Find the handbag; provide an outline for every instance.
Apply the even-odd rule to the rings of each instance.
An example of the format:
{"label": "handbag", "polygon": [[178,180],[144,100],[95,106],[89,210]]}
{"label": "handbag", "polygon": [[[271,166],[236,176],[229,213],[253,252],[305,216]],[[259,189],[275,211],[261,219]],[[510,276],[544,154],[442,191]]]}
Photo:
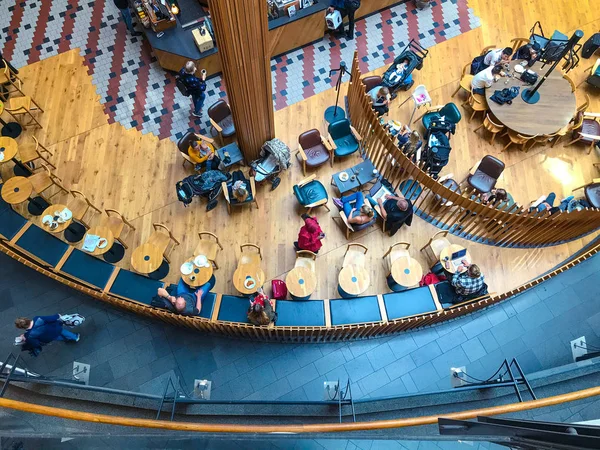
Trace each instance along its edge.
{"label": "handbag", "polygon": [[61,322],[65,325],[71,327],[73,327],[81,325],[85,321],[85,317],[84,317],[79,314],[76,313],[74,314],[59,315],[60,319]]}
{"label": "handbag", "polygon": [[285,299],[287,296],[288,292],[287,287],[284,281],[275,279],[271,281],[272,289],[272,298],[279,300]]}
{"label": "handbag", "polygon": [[524,82],[528,84],[532,85],[536,83],[538,79],[538,75],[537,73],[530,70],[526,70],[526,71],[522,73],[520,79]]}

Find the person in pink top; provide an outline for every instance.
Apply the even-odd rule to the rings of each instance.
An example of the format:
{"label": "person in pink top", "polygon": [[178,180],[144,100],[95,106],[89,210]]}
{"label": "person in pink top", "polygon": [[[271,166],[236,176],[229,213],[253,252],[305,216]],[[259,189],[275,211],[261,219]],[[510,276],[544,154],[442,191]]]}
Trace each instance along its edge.
{"label": "person in pink top", "polygon": [[302,218],[305,224],[301,228],[299,232],[298,239],[294,244],[296,250],[307,250],[317,254],[323,244],[321,241],[325,236],[316,218],[315,217],[311,217],[307,214],[302,214]]}

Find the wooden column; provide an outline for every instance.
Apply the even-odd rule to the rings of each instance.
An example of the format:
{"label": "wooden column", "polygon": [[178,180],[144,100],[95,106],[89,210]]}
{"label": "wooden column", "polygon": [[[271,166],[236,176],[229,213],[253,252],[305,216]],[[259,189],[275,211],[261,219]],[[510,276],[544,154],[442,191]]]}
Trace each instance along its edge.
{"label": "wooden column", "polygon": [[273,110],[269,47],[268,38],[267,2],[263,0],[210,0],[210,9],[227,92],[233,115],[238,143],[247,161],[251,161],[258,158],[260,149],[264,142],[274,138],[275,134]]}

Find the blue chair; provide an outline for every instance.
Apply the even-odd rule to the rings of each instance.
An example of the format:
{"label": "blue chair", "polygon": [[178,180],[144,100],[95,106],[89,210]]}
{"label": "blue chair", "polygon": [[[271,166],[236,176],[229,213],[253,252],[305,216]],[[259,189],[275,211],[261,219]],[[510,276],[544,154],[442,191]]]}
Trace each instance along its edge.
{"label": "blue chair", "polygon": [[303,207],[307,208],[307,214],[311,214],[312,209],[323,205],[329,212],[330,210],[327,204],[328,200],[328,194],[324,185],[319,181],[315,179],[317,175],[313,174],[312,175],[304,179],[297,184],[293,186],[293,191],[298,201]]}
{"label": "blue chair", "polygon": [[454,103],[449,103],[443,106],[437,106],[433,108],[428,109],[421,117],[422,123],[425,129],[430,129],[432,123],[441,121],[443,116],[445,122],[450,122],[454,124],[458,124],[462,118],[460,111]]}
{"label": "blue chair", "polygon": [[332,144],[333,142],[334,152],[334,158],[339,157],[337,158],[348,156],[358,151],[360,147],[361,137],[346,118],[332,123],[328,126],[329,139]]}

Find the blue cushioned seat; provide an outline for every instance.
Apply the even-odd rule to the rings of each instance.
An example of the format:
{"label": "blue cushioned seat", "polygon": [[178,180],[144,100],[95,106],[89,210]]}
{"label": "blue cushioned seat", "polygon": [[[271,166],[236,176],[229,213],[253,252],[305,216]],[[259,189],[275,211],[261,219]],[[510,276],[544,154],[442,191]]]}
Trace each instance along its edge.
{"label": "blue cushioned seat", "polygon": [[202,299],[202,307],[199,316],[207,319],[211,319],[214,307],[215,300],[217,295],[211,292],[210,292]]}
{"label": "blue cushioned seat", "polygon": [[61,258],[67,250],[69,246],[64,242],[34,225],[31,225],[25,232],[16,242],[16,245],[54,268]]}
{"label": "blue cushioned seat", "polygon": [[361,297],[350,299],[340,299],[330,300],[331,320],[332,325],[341,325],[381,321],[381,316],[378,301],[376,296],[370,296],[366,297]]}
{"label": "blue cushioned seat", "polygon": [[428,286],[424,286],[399,293],[394,293],[384,294],[383,297],[387,314],[389,320],[392,320],[413,315],[436,311],[437,308]]}
{"label": "blue cushioned seat", "polygon": [[13,210],[10,205],[3,203],[5,204],[0,204],[0,235],[9,240],[13,238],[17,233],[27,222],[25,218]]}
{"label": "blue cushioned seat", "polygon": [[60,270],[67,275],[70,275],[77,279],[97,287],[101,289],[105,287],[111,275],[116,268],[112,265],[107,263],[99,259],[87,254],[81,250],[75,249],[69,256]]}
{"label": "blue cushioned seat", "polygon": [[302,186],[294,185],[293,188],[294,194],[302,206],[309,205],[324,199],[328,200],[328,194],[326,189],[322,183],[317,180],[314,180]]}
{"label": "blue cushioned seat", "polygon": [[453,288],[448,281],[445,281],[435,284],[436,293],[437,293],[439,301],[442,305],[450,305],[454,303],[456,296],[455,292]]}
{"label": "blue cushioned seat", "polygon": [[218,321],[224,321],[242,323],[249,323],[247,316],[248,309],[250,304],[248,297],[242,297],[226,295],[222,295],[218,316]]}
{"label": "blue cushioned seat", "polygon": [[109,291],[110,293],[146,304],[150,304],[153,297],[157,295],[157,289],[164,286],[164,282],[153,280],[141,275],[122,269],[121,269]]}
{"label": "blue cushioned seat", "polygon": [[334,142],[337,148],[334,151],[335,156],[341,157],[351,155],[359,149],[359,142],[357,141],[352,133],[350,126],[350,122],[346,119],[342,119],[331,123],[328,128],[328,131]]}
{"label": "blue cushioned seat", "polygon": [[309,300],[305,301],[291,300],[278,300],[276,303],[276,310],[278,317],[276,326],[325,326],[324,305],[323,300]]}
{"label": "blue cushioned seat", "polygon": [[450,122],[455,124],[459,123],[462,117],[460,111],[454,103],[449,103],[444,106],[438,111],[427,113],[423,116],[422,121],[423,126],[427,129],[429,129],[433,121],[440,121],[442,116],[446,122]]}

